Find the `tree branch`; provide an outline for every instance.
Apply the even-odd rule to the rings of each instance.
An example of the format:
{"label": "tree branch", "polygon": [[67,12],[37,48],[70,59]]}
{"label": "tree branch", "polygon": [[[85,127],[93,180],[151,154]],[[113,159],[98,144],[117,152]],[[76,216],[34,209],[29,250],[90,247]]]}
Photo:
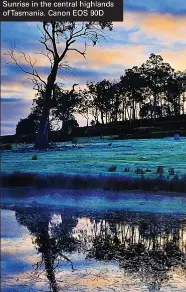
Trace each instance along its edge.
{"label": "tree branch", "polygon": [[15,56],[15,45],[14,48],[11,49],[7,51],[4,55],[9,57],[13,62],[6,62],[5,65],[6,66],[10,64],[16,65],[21,71],[27,74],[32,76],[35,81],[36,79],[43,83],[45,86],[46,84],[46,83],[39,75],[35,67],[34,67],[37,62],[36,59],[33,63],[30,56],[26,56],[24,52],[21,52],[22,55],[27,64],[31,66],[32,72],[25,69],[19,64]]}

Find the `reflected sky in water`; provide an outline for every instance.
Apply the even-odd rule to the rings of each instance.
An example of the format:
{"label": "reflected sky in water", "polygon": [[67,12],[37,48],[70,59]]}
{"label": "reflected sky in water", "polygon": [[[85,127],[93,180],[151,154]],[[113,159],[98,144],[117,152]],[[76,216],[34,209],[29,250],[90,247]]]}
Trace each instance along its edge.
{"label": "reflected sky in water", "polygon": [[88,292],[99,291],[186,291],[186,215],[135,212],[127,211],[93,211],[89,212],[74,210],[54,210],[27,208],[15,208],[15,210],[2,210],[2,292],[17,291],[21,292],[34,291],[83,291]]}

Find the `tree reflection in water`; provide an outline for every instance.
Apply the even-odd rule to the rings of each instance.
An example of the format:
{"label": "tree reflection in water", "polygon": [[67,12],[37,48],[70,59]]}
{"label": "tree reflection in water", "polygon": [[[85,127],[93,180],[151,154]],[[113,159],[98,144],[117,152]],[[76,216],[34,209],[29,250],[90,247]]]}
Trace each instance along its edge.
{"label": "tree reflection in water", "polygon": [[54,292],[58,292],[58,286],[56,281],[55,272],[56,268],[60,266],[61,259],[64,259],[70,262],[73,270],[73,264],[68,257],[66,257],[62,252],[66,252],[70,253],[76,249],[77,240],[72,237],[72,229],[76,226],[77,222],[77,218],[73,216],[67,216],[63,218],[63,222],[52,222],[52,212],[16,212],[16,218],[19,223],[24,226],[27,227],[31,234],[34,238],[33,242],[35,245],[37,250],[41,255],[41,261],[32,267],[37,269],[41,268],[43,263],[45,268],[47,278],[50,286],[50,290]]}
{"label": "tree reflection in water", "polygon": [[[72,212],[58,212],[57,216],[52,212],[36,212],[35,211],[16,212],[17,221],[22,225],[26,226],[34,238],[33,242],[41,256],[41,262],[34,266],[38,270],[43,263],[45,269],[47,278],[50,284],[50,290],[54,292],[60,291],[56,279],[57,269],[65,260],[70,263],[73,270],[74,266],[70,259],[69,253],[81,252],[85,254],[86,259],[95,259],[98,261],[115,261],[119,262],[120,269],[124,271],[125,275],[131,276],[135,279],[140,279],[141,283],[145,284],[149,291],[156,291],[160,290],[161,286],[169,281],[171,271],[178,268],[185,272],[186,268],[186,253],[185,246],[186,218],[183,216],[177,216],[154,214],[135,213],[127,212],[119,213],[93,214],[75,214]],[[81,227],[80,222],[90,222]]]}

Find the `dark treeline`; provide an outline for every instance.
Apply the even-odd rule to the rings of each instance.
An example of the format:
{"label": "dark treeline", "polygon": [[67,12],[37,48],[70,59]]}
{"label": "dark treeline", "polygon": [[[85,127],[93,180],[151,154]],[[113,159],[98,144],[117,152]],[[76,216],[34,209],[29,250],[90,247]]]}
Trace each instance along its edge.
{"label": "dark treeline", "polygon": [[[132,122],[138,120],[151,119],[155,125],[156,118],[176,116],[185,114],[185,103],[186,99],[185,95],[186,87],[186,70],[182,72],[174,70],[169,63],[165,63],[160,55],[151,54],[148,60],[139,67],[136,66],[131,69],[126,69],[124,75],[120,76],[119,80],[104,80],[97,82],[91,82],[87,83],[86,88],[77,90],[74,88],[79,84],[74,84],[71,90],[65,90],[56,85],[55,90],[55,94],[50,112],[49,124],[50,130],[59,130],[64,134],[70,134],[73,129],[79,126],[75,118],[77,114],[81,114],[86,120],[88,125],[108,124],[109,123],[128,120]],[[40,92],[33,101],[31,112],[26,119],[21,119],[17,126],[16,131],[17,135],[35,134],[38,130],[40,118],[42,113],[43,103],[42,92]]]}

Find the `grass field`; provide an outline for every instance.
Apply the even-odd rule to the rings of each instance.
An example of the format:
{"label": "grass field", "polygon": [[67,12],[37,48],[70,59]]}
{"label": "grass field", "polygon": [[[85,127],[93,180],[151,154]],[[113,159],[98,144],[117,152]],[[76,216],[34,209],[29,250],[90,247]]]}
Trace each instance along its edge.
{"label": "grass field", "polygon": [[[75,147],[71,142],[58,144],[58,150],[51,150],[43,152],[27,151],[19,149],[15,147],[13,151],[3,151],[2,154],[1,168],[2,172],[13,172],[15,171],[40,173],[57,174],[61,173],[69,175],[111,175],[126,175],[132,177],[139,177],[143,171],[145,177],[156,178],[161,174],[157,170],[158,166],[162,166],[162,175],[170,178],[177,174],[180,178],[186,175],[186,138],[182,138],[178,141],[174,141],[173,138],[141,140],[137,140],[113,141],[105,138],[101,139],[95,138],[88,140],[81,138]],[[31,160],[34,155],[37,155],[35,159]],[[173,168],[172,174],[169,168]]]}

